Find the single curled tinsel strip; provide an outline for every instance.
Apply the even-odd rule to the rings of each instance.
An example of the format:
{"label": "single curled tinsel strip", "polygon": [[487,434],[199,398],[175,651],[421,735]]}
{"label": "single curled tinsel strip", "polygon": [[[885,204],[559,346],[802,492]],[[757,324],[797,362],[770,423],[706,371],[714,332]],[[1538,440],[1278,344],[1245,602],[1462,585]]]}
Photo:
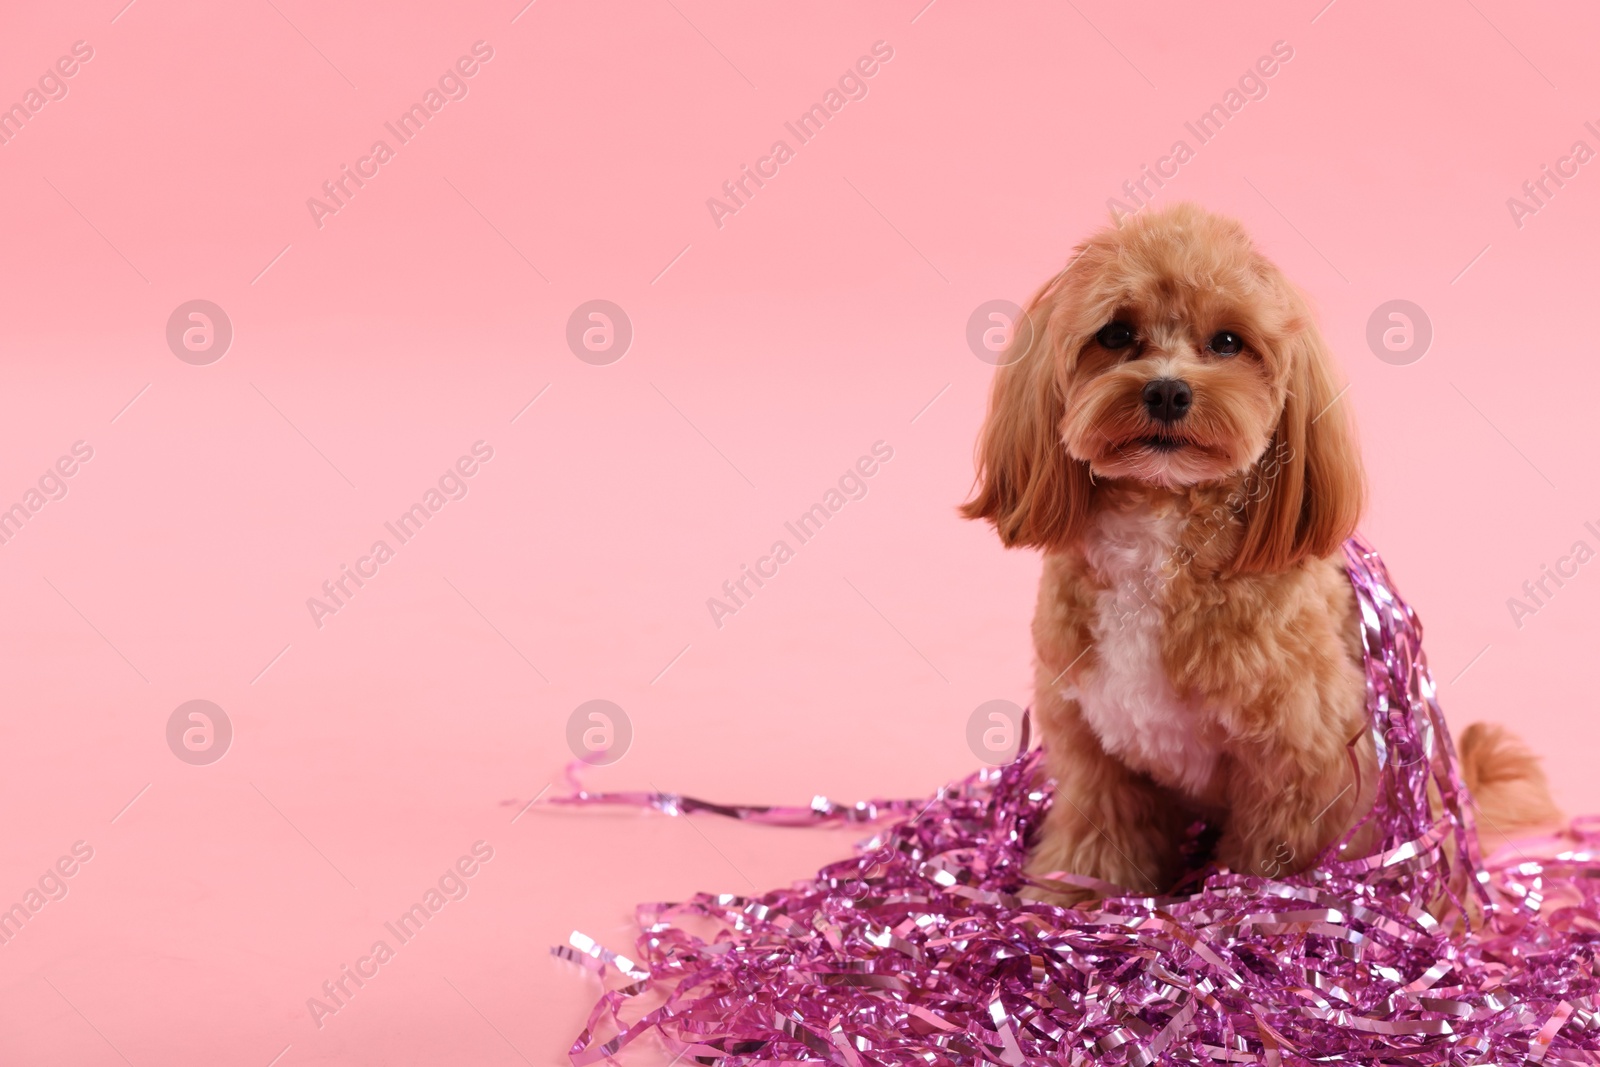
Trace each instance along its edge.
{"label": "single curled tinsel strip", "polygon": [[873,801],[846,807],[819,798],[806,808],[734,807],[660,793],[577,794],[558,803],[636,805],[676,814],[703,811],[774,825],[808,825],[900,819],[809,880],[759,895],[701,894],[683,903],[641,905],[637,961],[609,952],[580,933],[552,952],[596,969],[607,986],[569,1056],[577,1067],[610,1059],[646,1033],[660,1036],[672,1056],[704,1064],[826,1063],[849,1067],[1213,1064],[1600,1064],[1596,958],[1600,937],[1600,816],[1576,820],[1567,837],[1487,862],[1479,855],[1471,810],[1421,649],[1421,627],[1370,547],[1352,540],[1345,552],[1361,611],[1370,721],[1381,781],[1371,818],[1382,838],[1369,856],[1335,862],[1333,849],[1305,874],[1275,880],[1213,869],[1167,896],[1150,897],[1068,876],[1064,880],[1110,894],[1091,906],[1069,909],[1020,900],[1027,843],[1051,800],[1037,749],[947,787],[930,800]]}

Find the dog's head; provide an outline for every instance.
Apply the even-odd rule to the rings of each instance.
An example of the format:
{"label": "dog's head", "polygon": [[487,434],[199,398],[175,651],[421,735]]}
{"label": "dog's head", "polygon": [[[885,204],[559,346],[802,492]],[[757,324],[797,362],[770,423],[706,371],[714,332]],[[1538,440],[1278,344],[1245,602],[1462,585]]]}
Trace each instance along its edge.
{"label": "dog's head", "polygon": [[1128,480],[1173,490],[1245,479],[1259,460],[1270,473],[1263,490],[1242,497],[1243,534],[1234,570],[1277,571],[1305,557],[1330,555],[1353,531],[1362,504],[1362,472],[1324,343],[1302,295],[1253,246],[1240,224],[1185,203],[1158,212],[1134,216],[1080,244],[1068,266],[1033,296],[998,372],[980,445],[977,489],[962,514],[992,521],[1006,544],[1057,547],[1071,543],[1092,511],[1095,480]]}

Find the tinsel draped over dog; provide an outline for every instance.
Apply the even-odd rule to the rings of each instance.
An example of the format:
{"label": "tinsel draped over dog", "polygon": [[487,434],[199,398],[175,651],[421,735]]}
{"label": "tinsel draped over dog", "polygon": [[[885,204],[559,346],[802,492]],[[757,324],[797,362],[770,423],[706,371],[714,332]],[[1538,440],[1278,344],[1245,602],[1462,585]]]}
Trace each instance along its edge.
{"label": "tinsel draped over dog", "polygon": [[569,1054],[577,1067],[606,1060],[653,1030],[682,1061],[709,1064],[827,1063],[850,1067],[957,1064],[1358,1064],[1600,1064],[1596,953],[1600,946],[1600,825],[1575,823],[1568,840],[1489,864],[1479,855],[1471,809],[1421,648],[1421,627],[1371,548],[1353,539],[1344,548],[1360,607],[1370,723],[1381,779],[1373,812],[1382,841],[1367,858],[1339,862],[1336,844],[1305,874],[1277,879],[1208,869],[1163,896],[1130,896],[1115,886],[1096,904],[1069,910],[1018,899],[1029,836],[1051,801],[1038,749],[949,786],[930,799],[836,805],[820,797],[808,808],[731,807],[668,794],[574,794],[559,803],[648,805],[671,815],[700,811],[778,825],[899,820],[811,879],[755,897],[701,894],[684,903],[642,905],[637,961],[604,949],[580,933],[551,952],[596,970],[607,988]]}

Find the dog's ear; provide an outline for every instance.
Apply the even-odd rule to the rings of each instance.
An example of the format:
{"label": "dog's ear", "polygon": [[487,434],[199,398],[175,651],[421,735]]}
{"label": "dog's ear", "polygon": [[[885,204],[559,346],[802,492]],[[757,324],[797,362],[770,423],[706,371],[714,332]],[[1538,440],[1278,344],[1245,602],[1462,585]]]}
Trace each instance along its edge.
{"label": "dog's ear", "polygon": [[1059,316],[1052,314],[1063,289],[1064,271],[1039,291],[1030,302],[995,375],[986,421],[976,450],[977,474],[973,496],[959,510],[965,518],[990,520],[1005,545],[1048,548],[1065,544],[1077,534],[1086,518],[1092,485],[1087,464],[1070,456],[1063,440],[1065,356],[1066,338],[1059,336]]}
{"label": "dog's ear", "polygon": [[1306,558],[1331,556],[1355,530],[1364,502],[1364,478],[1358,450],[1333,373],[1332,359],[1307,307],[1296,297],[1298,325],[1282,353],[1290,362],[1289,392],[1273,438],[1250,478],[1263,479],[1265,490],[1251,493],[1244,517],[1245,532],[1232,569],[1237,572],[1271,572],[1283,570]]}

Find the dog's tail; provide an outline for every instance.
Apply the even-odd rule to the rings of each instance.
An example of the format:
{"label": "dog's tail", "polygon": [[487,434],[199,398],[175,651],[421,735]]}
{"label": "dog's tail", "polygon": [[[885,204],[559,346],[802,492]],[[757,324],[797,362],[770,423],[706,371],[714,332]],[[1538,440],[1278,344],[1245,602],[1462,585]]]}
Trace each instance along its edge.
{"label": "dog's tail", "polygon": [[1472,723],[1460,736],[1457,745],[1461,775],[1474,801],[1476,821],[1486,854],[1510,837],[1541,831],[1554,832],[1564,824],[1564,816],[1551,798],[1548,783],[1537,756],[1516,736],[1498,724]]}

